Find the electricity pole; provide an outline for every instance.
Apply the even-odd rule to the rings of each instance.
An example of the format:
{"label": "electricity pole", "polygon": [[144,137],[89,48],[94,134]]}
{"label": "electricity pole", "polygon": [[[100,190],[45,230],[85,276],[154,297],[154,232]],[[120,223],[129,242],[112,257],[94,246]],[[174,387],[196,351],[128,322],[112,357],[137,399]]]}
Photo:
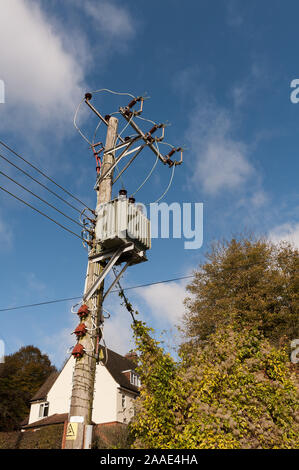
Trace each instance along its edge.
{"label": "electricity pole", "polygon": [[[112,237],[113,241],[117,240],[117,245],[106,244],[110,237],[105,237],[101,216],[101,205],[111,201],[112,186],[128,168],[145,147],[149,148],[163,164],[172,167],[172,174],[168,190],[172,181],[175,167],[182,164],[183,158],[183,149],[166,143],[171,149],[167,155],[162,155],[158,147],[158,143],[163,141],[166,124],[157,124],[150,120],[143,119],[154,124],[146,133],[137,124],[134,119],[142,113],[144,97],[134,97],[130,95],[132,99],[127,106],[119,108],[119,114],[128,123],[118,136],[118,119],[107,114],[104,118],[100,113],[91,103],[92,93],[86,93],[85,102],[88,106],[107,127],[107,132],[105,146],[100,142],[91,144],[78,127],[74,117],[74,124],[81,135],[90,144],[97,162],[97,180],[95,188],[97,192],[97,202],[96,221],[87,217],[88,223],[81,222],[88,233],[89,240],[84,240],[89,244],[90,248],[85,286],[82,304],[77,313],[80,318],[80,322],[75,331],[78,341],[71,354],[76,358],[73,378],[73,385],[69,415],[63,447],[69,449],[89,448],[96,372],[96,365],[99,360],[100,344],[104,320],[102,303],[128,267],[148,260],[144,254],[150,247],[150,222],[134,205],[134,198],[118,200],[115,210],[125,215],[125,228],[117,229],[117,234]],[[124,263],[124,265],[104,294],[104,280],[113,267]],[[131,155],[117,176],[113,180],[113,171],[124,157]],[[130,125],[135,132],[133,136],[121,137],[124,129]],[[177,161],[171,158],[176,152],[180,152],[181,158]],[[159,137],[153,136],[159,129],[161,133]],[[110,90],[104,89],[97,92],[104,91],[114,93]],[[133,220],[136,225],[131,231]],[[90,228],[86,228],[90,224],[94,225]],[[134,109],[138,103],[139,109]],[[125,195],[120,193],[121,197]]]}
{"label": "electricity pole", "polygon": [[[89,313],[84,321],[87,330],[85,335],[79,340],[86,352],[81,358],[76,359],[73,377],[73,385],[68,423],[66,432],[65,449],[80,449],[84,448],[85,433],[86,426],[91,425],[96,371],[96,352],[100,331],[99,327],[102,322],[102,307],[104,280],[93,297],[86,302],[89,310],[93,315]],[[97,205],[111,201],[113,170],[99,184],[97,188]],[[105,150],[111,149],[115,146],[117,135],[118,123],[118,119],[114,117],[109,117],[105,146]],[[88,261],[87,276],[85,287],[85,293],[89,290],[102,270],[101,264]],[[102,171],[104,175],[113,163],[115,158],[113,153],[108,153],[103,156]],[[95,242],[92,250],[96,249]]]}

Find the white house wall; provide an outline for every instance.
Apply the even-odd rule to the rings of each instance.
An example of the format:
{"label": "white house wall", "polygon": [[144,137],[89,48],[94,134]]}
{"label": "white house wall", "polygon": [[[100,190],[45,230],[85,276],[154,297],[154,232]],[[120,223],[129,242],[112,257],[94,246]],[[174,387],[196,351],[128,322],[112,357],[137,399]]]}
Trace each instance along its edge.
{"label": "white house wall", "polygon": [[59,375],[48,393],[47,397],[49,404],[49,410],[48,415],[67,413],[69,412],[71,395],[72,391],[72,384],[73,372],[75,364],[75,359],[71,356],[67,362]]}
{"label": "white house wall", "polygon": [[[125,423],[129,423],[133,417],[134,415],[135,400],[135,396],[126,391],[122,389],[118,389],[117,398],[117,421]],[[125,395],[125,406],[123,409],[122,404],[122,395]]]}
{"label": "white house wall", "polygon": [[99,364],[96,371],[95,390],[93,406],[92,419],[96,424],[100,423],[104,423],[117,421],[117,391],[118,385],[111,375],[104,366]]}
{"label": "white house wall", "polygon": [[43,402],[39,402],[35,403],[32,403],[31,405],[29,419],[28,424],[38,421],[40,419],[39,417],[39,413],[40,403],[42,403]]}
{"label": "white house wall", "polygon": [[[133,415],[133,410],[134,398],[131,393],[119,391],[119,384],[113,378],[106,368],[106,367],[99,364],[96,369],[95,390],[92,417],[93,422],[97,424],[119,421],[120,422],[129,422]],[[67,362],[48,393],[47,398],[49,405],[48,416],[58,414],[69,413],[72,389],[72,381],[75,363],[75,359],[71,356]],[[40,420],[39,413],[40,404],[45,401],[39,401],[31,404],[29,424]],[[126,395],[126,407],[122,410],[121,401],[121,396],[123,392]]]}

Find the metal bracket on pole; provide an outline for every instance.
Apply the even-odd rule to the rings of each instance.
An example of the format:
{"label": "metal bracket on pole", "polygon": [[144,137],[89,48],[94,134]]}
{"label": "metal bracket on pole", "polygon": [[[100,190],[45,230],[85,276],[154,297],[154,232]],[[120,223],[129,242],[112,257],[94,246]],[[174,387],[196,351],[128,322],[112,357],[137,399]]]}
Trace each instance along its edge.
{"label": "metal bracket on pole", "polygon": [[115,285],[119,280],[127,268],[130,264],[129,260],[115,278],[113,282],[112,282],[110,286],[105,293],[103,297],[103,302],[105,299],[111,291]]}
{"label": "metal bracket on pole", "polygon": [[[140,135],[130,140],[127,145],[125,149],[121,153],[114,161],[113,163],[106,172],[97,179],[95,187],[96,189],[102,181],[111,173],[123,157],[124,157],[128,154],[127,151],[136,141],[140,139]],[[115,152],[115,148],[109,152],[109,153],[111,153]],[[105,152],[105,154],[108,153],[108,152]],[[140,148],[139,146],[138,149]]]}
{"label": "metal bracket on pole", "polygon": [[127,121],[131,126],[139,135],[151,149],[165,165],[167,161],[163,155],[156,149],[152,142],[149,141],[147,135],[143,133],[143,132],[139,127],[127,113],[125,109],[124,108],[120,108],[119,110],[122,115]]}
{"label": "metal bracket on pole", "polygon": [[143,149],[145,146],[145,144],[134,149],[126,154],[127,155],[131,153],[136,150],[136,152],[126,165],[124,167],[115,178],[112,183],[113,184],[120,178],[124,171],[126,171],[128,168],[133,162]]}
{"label": "metal bracket on pole", "polygon": [[83,301],[86,302],[92,297],[114,265],[116,264],[119,259],[125,252],[132,251],[134,248],[134,242],[129,244],[125,245],[117,250],[112,256],[111,253],[102,253],[104,254],[98,253],[100,254],[89,261],[92,262],[99,262],[111,256],[109,261],[103,270],[94,283],[86,293],[83,297]]}

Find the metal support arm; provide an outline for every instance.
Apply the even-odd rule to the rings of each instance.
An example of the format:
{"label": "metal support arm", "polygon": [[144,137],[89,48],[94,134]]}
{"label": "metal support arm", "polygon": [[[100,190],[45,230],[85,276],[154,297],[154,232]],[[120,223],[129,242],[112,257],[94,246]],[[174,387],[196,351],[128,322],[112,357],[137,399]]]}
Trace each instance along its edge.
{"label": "metal support arm", "polygon": [[[125,245],[117,250],[113,255],[103,270],[94,283],[86,293],[83,297],[83,301],[86,302],[92,297],[114,265],[115,265],[121,256],[126,252],[130,251],[134,249],[134,243],[129,244]],[[90,262],[98,262],[103,260],[108,255],[103,255],[99,254],[99,256],[92,259]]]}

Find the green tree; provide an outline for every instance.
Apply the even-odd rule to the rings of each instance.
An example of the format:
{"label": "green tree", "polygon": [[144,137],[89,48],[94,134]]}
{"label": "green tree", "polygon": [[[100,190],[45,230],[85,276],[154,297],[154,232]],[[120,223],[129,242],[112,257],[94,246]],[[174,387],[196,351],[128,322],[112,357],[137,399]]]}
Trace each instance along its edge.
{"label": "green tree", "polygon": [[286,351],[271,346],[258,330],[249,327],[240,332],[239,325],[229,325],[224,330],[218,327],[206,344],[188,344],[181,352],[181,359],[176,363],[151,336],[151,330],[140,322],[135,322],[133,326],[139,358],[139,370],[142,385],[140,398],[137,402],[137,413],[131,427],[135,448],[191,448],[299,448],[298,391]]}
{"label": "green tree", "polygon": [[218,325],[224,326],[233,320],[237,321],[240,327],[244,325],[258,326],[265,336],[273,344],[278,344],[282,337],[286,336],[289,340],[299,337],[299,251],[288,243],[276,245],[267,240],[242,237],[238,240],[234,239],[221,243],[215,244],[207,255],[207,262],[199,266],[194,275],[194,279],[187,289],[189,295],[185,301],[186,309],[182,328],[186,336],[197,341],[205,341]]}
{"label": "green tree", "polygon": [[16,353],[6,356],[4,364],[0,364],[0,431],[11,431],[18,428],[19,424],[28,414],[30,405],[29,401],[51,373],[56,370],[47,355],[41,353],[39,349],[33,346],[21,347]]}

